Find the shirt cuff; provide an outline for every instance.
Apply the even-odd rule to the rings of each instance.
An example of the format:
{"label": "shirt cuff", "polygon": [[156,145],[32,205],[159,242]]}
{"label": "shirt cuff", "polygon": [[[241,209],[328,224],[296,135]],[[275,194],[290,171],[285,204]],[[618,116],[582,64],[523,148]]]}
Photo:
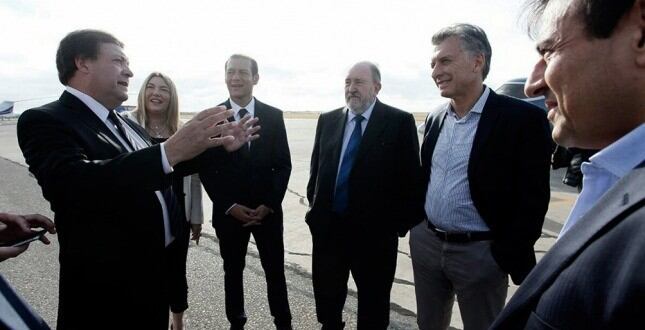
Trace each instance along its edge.
{"label": "shirt cuff", "polygon": [[232,204],[227,210],[226,209],[225,215],[229,215],[231,209],[237,205],[237,203]]}
{"label": "shirt cuff", "polygon": [[165,174],[169,174],[175,171],[174,170],[174,169],[170,164],[167,158],[165,150],[165,142],[163,142],[160,144],[161,152],[161,158],[163,169]]}

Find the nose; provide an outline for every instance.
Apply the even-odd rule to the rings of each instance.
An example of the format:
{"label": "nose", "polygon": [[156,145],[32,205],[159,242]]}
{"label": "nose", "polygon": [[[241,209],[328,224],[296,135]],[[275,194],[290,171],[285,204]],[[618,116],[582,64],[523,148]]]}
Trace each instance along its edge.
{"label": "nose", "polygon": [[348,92],[352,93],[356,91],[357,90],[356,85],[354,82],[350,82],[347,86],[347,88],[346,88]]}
{"label": "nose", "polygon": [[548,89],[548,87],[544,78],[546,67],[546,63],[542,57],[534,66],[533,70],[527,79],[525,84],[524,89],[525,94],[529,97],[536,97],[545,94]]}
{"label": "nose", "polygon": [[440,73],[439,65],[432,66],[431,64],[431,76],[434,81],[439,75]]}
{"label": "nose", "polygon": [[133,72],[130,70],[129,65],[130,64],[126,64],[124,67],[123,74],[129,78],[132,78],[133,76]]}

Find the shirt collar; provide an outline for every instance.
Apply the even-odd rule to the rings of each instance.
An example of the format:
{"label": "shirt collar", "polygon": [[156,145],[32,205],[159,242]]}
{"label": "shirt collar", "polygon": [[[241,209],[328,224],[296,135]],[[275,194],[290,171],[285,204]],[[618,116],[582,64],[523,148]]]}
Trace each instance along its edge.
{"label": "shirt collar", "polygon": [[237,116],[240,109],[242,108],[246,109],[251,116],[254,116],[255,100],[253,96],[251,100],[246,106],[243,107],[237,104],[231,99],[229,99],[231,105],[231,109],[234,111],[234,115]]}
{"label": "shirt collar", "polygon": [[[480,114],[482,113],[488,97],[490,93],[490,88],[489,88],[485,85],[484,84],[484,89],[481,95],[477,101],[472,107],[469,111],[464,117],[468,116],[469,113],[476,113]],[[452,114],[450,115],[456,116],[456,114],[453,109],[451,105],[450,104],[448,112]]]}
{"label": "shirt collar", "polygon": [[[375,98],[375,99],[365,112],[360,115],[364,118],[364,122],[368,122],[376,102],[377,98]],[[348,114],[347,118],[350,123],[358,114],[355,113],[347,107],[345,108]]]}
{"label": "shirt collar", "polygon": [[73,95],[83,102],[102,122],[106,122],[109,112],[107,108],[90,96],[70,86],[66,86],[66,91]]}
{"label": "shirt collar", "polygon": [[645,141],[645,124],[641,124],[630,132],[608,146],[601,150],[590,158],[591,164],[602,168],[621,178],[645,160],[645,148],[643,148],[643,141]]}

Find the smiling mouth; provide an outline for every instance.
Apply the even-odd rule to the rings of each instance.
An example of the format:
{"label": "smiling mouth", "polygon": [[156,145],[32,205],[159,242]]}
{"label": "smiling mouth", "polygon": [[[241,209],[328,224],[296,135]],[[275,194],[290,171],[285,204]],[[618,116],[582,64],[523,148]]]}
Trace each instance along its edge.
{"label": "smiling mouth", "polygon": [[128,87],[128,82],[121,81],[116,84],[126,87]]}

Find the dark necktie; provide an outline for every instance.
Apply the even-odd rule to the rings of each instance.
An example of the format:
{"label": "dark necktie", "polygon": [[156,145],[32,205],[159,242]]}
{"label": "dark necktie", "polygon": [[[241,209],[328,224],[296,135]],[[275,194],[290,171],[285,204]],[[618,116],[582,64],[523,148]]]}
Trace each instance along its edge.
{"label": "dark necktie", "polygon": [[[170,231],[173,236],[177,237],[181,228],[181,210],[176,196],[171,185],[161,190],[161,192],[165,202],[169,219]],[[118,116],[114,110],[110,110],[108,116],[111,122],[117,127],[118,131],[123,139],[130,147],[132,151],[139,150],[134,147],[127,132],[118,117]]]}
{"label": "dark necktie", "polygon": [[126,131],[118,117],[118,116],[115,111],[116,110],[110,110],[108,114],[108,118],[116,127],[121,136],[121,137],[128,145],[131,149],[133,151],[137,150],[133,147],[133,146],[132,142],[130,140]]}
{"label": "dark necktie", "polygon": [[355,126],[351,135],[342,159],[342,163],[338,175],[332,210],[338,214],[344,214],[348,207],[349,189],[349,178],[362,137],[362,131],[361,122],[365,119],[362,115],[358,115],[354,118]]}
{"label": "dark necktie", "polygon": [[[247,109],[243,108],[241,108],[238,112],[238,116],[240,120],[247,114],[249,113]],[[249,143],[246,143],[245,145],[241,147],[242,151],[246,153],[248,155],[249,150],[250,152],[250,147]]]}

